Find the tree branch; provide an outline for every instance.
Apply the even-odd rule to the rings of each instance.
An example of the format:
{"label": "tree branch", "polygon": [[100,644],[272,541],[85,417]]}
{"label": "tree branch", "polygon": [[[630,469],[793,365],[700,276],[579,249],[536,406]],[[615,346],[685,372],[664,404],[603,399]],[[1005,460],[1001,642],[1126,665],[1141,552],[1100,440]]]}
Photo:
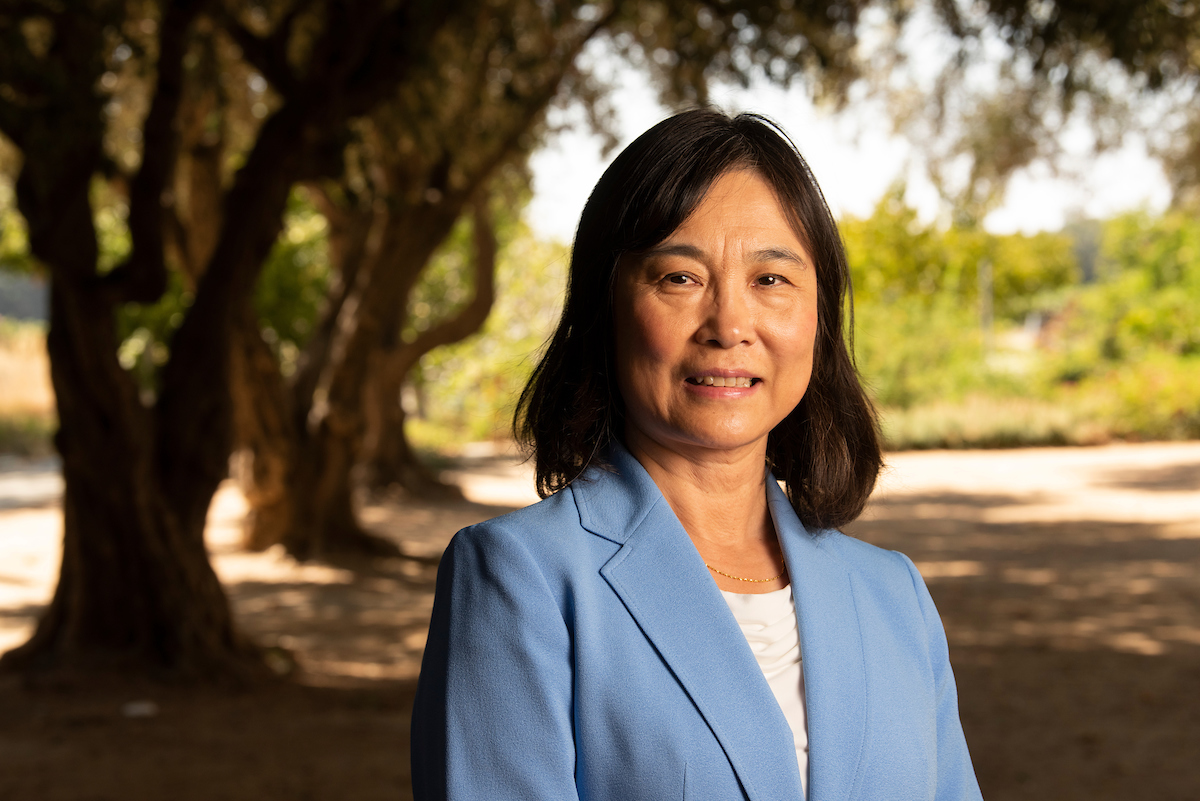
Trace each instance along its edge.
{"label": "tree branch", "polygon": [[[14,101],[13,95],[20,99],[29,93],[32,84],[38,84],[38,79],[45,78],[43,67],[29,50],[28,44],[18,25],[10,22],[8,26],[0,27],[0,82],[7,84],[10,93],[9,97],[0,96],[0,129],[20,147],[31,127],[31,110]],[[9,10],[6,16],[17,19],[35,15],[36,5],[24,3],[17,8]]]}
{"label": "tree branch", "polygon": [[287,59],[287,48],[295,21],[300,11],[308,6],[309,2],[298,2],[267,37],[258,36],[240,23],[233,15],[226,12],[220,14],[220,23],[241,49],[244,57],[266,78],[279,94],[285,98],[295,98],[299,88],[299,82]]}
{"label": "tree branch", "polygon": [[422,43],[429,41],[445,22],[460,11],[464,5],[463,0],[410,0],[386,16],[374,28],[372,37],[363,48],[363,56],[347,76],[344,100],[347,116],[357,116],[365,113],[383,98],[403,77],[414,64],[414,60],[409,54],[422,51]]}
{"label": "tree branch", "polygon": [[494,227],[487,204],[488,200],[486,193],[480,193],[472,204],[474,252],[474,268],[473,273],[475,289],[472,300],[456,314],[421,333],[413,342],[402,349],[406,361],[414,365],[421,356],[437,347],[458,342],[477,332],[485,323],[495,301],[495,275],[497,248]]}
{"label": "tree branch", "polygon": [[152,302],[162,295],[166,285],[166,270],[164,260],[165,199],[174,168],[178,146],[178,134],[174,124],[183,93],[183,57],[187,49],[186,35],[191,24],[207,0],[180,0],[169,4],[162,19],[155,91],[143,128],[143,159],[129,192],[129,225],[133,248],[127,260],[102,279],[103,286],[115,290],[120,301]]}
{"label": "tree branch", "polygon": [[332,198],[326,188],[314,183],[309,185],[319,209],[330,224],[330,257],[335,271],[334,282],[327,293],[318,324],[305,347],[292,380],[293,407],[299,420],[306,420],[323,370],[328,362],[342,309],[356,290],[360,271],[372,269],[367,263],[372,257],[367,246],[372,231],[380,225],[387,225],[388,217],[385,205],[372,203],[365,208],[352,202],[346,209]]}
{"label": "tree branch", "polygon": [[27,115],[8,100],[0,97],[0,130],[19,147],[23,149],[23,142],[28,128]]}

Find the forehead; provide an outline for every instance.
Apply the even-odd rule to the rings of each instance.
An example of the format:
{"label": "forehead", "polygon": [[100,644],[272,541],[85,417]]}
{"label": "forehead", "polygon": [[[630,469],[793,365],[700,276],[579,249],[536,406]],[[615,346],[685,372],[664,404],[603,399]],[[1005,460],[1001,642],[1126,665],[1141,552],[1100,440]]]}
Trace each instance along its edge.
{"label": "forehead", "polygon": [[715,237],[725,239],[732,235],[735,239],[778,240],[776,244],[796,244],[808,251],[808,240],[796,212],[759,171],[749,167],[740,167],[722,173],[710,185],[692,211],[663,241],[672,242],[682,239]]}

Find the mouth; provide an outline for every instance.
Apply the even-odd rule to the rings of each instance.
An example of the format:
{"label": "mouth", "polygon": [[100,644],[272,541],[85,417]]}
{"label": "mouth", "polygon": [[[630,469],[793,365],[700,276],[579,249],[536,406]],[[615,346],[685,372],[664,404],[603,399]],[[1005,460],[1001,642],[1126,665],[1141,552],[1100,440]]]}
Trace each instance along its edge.
{"label": "mouth", "polygon": [[762,381],[761,378],[745,376],[721,376],[706,375],[702,376],[690,376],[685,379],[687,383],[698,386],[748,388]]}

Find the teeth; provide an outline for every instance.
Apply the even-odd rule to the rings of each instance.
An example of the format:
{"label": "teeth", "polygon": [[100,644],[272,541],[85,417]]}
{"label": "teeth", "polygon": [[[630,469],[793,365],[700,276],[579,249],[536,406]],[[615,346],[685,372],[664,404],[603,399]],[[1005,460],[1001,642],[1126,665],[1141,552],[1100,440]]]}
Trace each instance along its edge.
{"label": "teeth", "polygon": [[746,388],[751,387],[754,379],[747,377],[730,377],[705,376],[692,379],[693,382],[701,385],[717,387],[729,387]]}

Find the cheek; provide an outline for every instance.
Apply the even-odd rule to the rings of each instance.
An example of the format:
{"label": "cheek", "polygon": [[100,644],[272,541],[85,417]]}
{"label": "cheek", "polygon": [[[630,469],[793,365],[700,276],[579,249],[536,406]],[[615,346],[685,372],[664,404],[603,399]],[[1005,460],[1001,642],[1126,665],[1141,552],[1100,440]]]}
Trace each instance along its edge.
{"label": "cheek", "polygon": [[658,375],[665,366],[672,363],[679,348],[679,337],[676,325],[671,316],[658,313],[651,302],[629,303],[616,318],[617,334],[618,374],[624,376],[636,376],[644,380],[652,375]]}
{"label": "cheek", "polygon": [[773,340],[790,361],[794,360],[798,364],[802,361],[811,360],[819,325],[818,313],[814,304],[805,304],[801,310],[791,309],[778,315],[770,327]]}

